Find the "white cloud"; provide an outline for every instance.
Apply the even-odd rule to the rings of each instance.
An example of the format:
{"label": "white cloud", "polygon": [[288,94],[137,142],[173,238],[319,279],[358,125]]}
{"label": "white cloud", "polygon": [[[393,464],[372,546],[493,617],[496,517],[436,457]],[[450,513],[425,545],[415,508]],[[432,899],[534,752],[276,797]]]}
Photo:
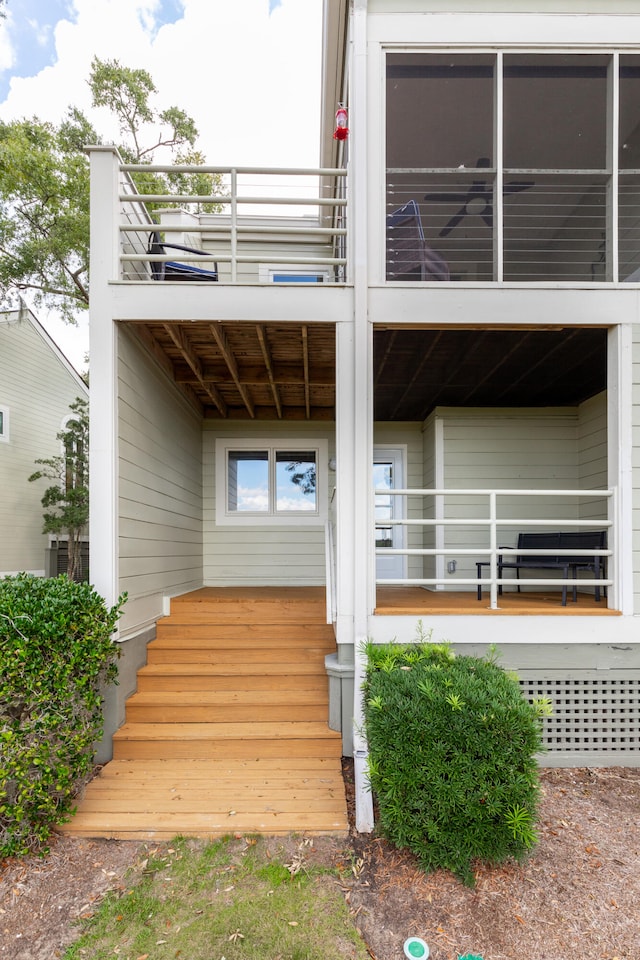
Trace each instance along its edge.
{"label": "white cloud", "polygon": [[[200,144],[208,161],[218,164],[263,165],[315,165],[318,161],[321,0],[284,0],[269,14],[269,0],[184,0],[183,18],[156,31],[154,16],[157,0],[73,0],[74,20],[59,20],[54,29],[55,62],[32,78],[12,78],[9,94],[0,110],[4,119],[35,115],[56,122],[70,103],[89,111],[90,97],[87,82],[92,56],[119,60],[127,66],[148,68],[158,88],[160,105],[179,105],[194,117],[201,134]],[[117,129],[108,129],[106,114],[94,115],[97,128],[109,139],[118,137]]]}
{"label": "white cloud", "polygon": [[[46,41],[46,30],[53,30],[54,55],[51,64],[32,77],[12,77],[6,101],[0,104],[0,115],[5,120],[36,116],[57,123],[72,104],[90,114],[90,93],[87,82],[92,58],[117,59],[125,66],[148,69],[158,89],[158,106],[178,105],[193,117],[200,132],[199,146],[208,162],[218,165],[313,166],[319,163],[321,0],[183,0],[183,17],[158,28],[155,16],[160,0],[70,0],[68,17],[50,25],[47,0],[42,0],[40,38]],[[80,328],[67,328],[53,314],[40,318],[72,362],[82,370],[86,343],[86,314],[80,318]],[[16,66],[8,18],[0,23],[0,69]],[[92,121],[105,140],[119,140],[119,130],[105,110],[91,112]]]}

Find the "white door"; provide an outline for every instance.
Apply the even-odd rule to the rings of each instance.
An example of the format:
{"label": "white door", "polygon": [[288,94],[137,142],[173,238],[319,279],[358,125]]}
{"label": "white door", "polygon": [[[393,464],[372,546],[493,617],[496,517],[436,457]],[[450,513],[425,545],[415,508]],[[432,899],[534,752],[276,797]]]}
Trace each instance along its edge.
{"label": "white door", "polygon": [[[389,524],[390,520],[400,519],[404,516],[405,498],[378,492],[375,496],[375,548],[382,547],[402,548],[405,544],[405,530],[401,525]],[[374,490],[383,490],[402,489],[404,484],[404,457],[402,449],[376,447],[374,451],[373,472]],[[376,579],[400,579],[406,576],[407,563],[404,555],[380,556],[376,554]]]}

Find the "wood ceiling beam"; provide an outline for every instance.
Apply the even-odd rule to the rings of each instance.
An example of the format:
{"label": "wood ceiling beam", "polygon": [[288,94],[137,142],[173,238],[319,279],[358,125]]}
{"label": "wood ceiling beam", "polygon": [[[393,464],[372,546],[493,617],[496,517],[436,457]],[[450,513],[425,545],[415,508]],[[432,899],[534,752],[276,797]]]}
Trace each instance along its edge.
{"label": "wood ceiling beam", "polygon": [[433,339],[429,348],[424,354],[407,385],[394,407],[389,418],[393,420],[407,397],[409,397],[415,384],[422,375],[425,368],[432,354],[443,335],[443,331],[439,331]]}
{"label": "wood ceiling beam", "polygon": [[308,326],[304,324],[301,329],[304,378],[305,407],[306,413],[306,419],[311,419],[310,398],[309,363]]}
{"label": "wood ceiling beam", "polygon": [[227,336],[221,324],[210,324],[209,328],[228,368],[234,383],[251,418],[255,418],[254,406],[248,391],[245,385],[241,380],[239,374],[236,360],[232,350],[229,344]]}
{"label": "wood ceiling beam", "polygon": [[[270,353],[268,344],[265,339],[268,359],[259,366],[254,363],[247,365],[243,364],[238,373],[243,383],[248,386],[263,386],[273,384],[277,389],[281,386],[300,386],[304,384],[304,375],[301,365],[275,363]],[[334,365],[314,363],[310,357],[309,372],[309,380],[312,385],[332,387],[335,383]],[[216,364],[204,361],[201,367],[201,372],[205,382],[227,384],[234,382],[228,369],[223,363]],[[193,373],[185,366],[179,365],[175,370],[175,378],[177,382],[196,382]]]}
{"label": "wood ceiling beam", "polygon": [[222,417],[226,418],[228,414],[227,404],[214,385],[207,384],[203,377],[199,361],[187,343],[183,328],[173,324],[164,324],[165,330],[184,359],[193,372],[197,381],[205,392],[215,405]]}
{"label": "wood ceiling beam", "polygon": [[278,388],[275,379],[270,351],[266,339],[264,329],[261,325],[256,325],[256,332],[263,356],[269,382],[277,413],[279,419],[282,419],[282,406]]}
{"label": "wood ceiling beam", "polygon": [[204,411],[203,405],[189,383],[179,383],[176,378],[174,366],[164,350],[147,327],[140,325],[135,328],[135,334],[139,340],[143,343],[151,355],[161,367],[176,384],[178,388],[197,412],[202,416]]}

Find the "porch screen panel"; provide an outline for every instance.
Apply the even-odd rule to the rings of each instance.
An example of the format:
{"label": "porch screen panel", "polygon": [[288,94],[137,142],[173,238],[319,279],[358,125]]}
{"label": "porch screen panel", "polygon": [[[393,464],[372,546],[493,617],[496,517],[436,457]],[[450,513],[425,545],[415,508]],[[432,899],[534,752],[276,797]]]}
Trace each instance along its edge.
{"label": "porch screen panel", "polygon": [[269,513],[269,459],[267,451],[229,451],[228,456],[227,479],[227,509],[231,512]]}
{"label": "porch screen panel", "polygon": [[387,58],[386,91],[386,145],[387,167],[386,202],[387,228],[387,280],[493,280],[493,231],[491,200],[495,173],[494,142],[494,56],[489,54],[457,56],[434,54],[389,54]]}
{"label": "porch screen panel", "polygon": [[619,170],[619,280],[640,282],[640,55],[620,56],[620,97],[618,162]]}
{"label": "porch screen panel", "polygon": [[609,172],[607,168],[607,110],[609,57],[604,55],[545,55],[527,54],[504,56],[504,278],[508,280],[601,281],[606,279],[607,218],[606,207]]}

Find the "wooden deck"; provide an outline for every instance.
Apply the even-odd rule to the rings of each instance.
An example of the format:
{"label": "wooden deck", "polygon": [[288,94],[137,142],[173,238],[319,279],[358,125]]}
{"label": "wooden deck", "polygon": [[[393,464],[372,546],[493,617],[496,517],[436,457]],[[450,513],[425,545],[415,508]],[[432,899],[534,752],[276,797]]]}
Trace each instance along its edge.
{"label": "wooden deck", "polygon": [[158,623],[157,638],[148,645],[148,664],[139,671],[137,692],[126,702],[126,722],[114,736],[114,758],[87,787],[74,818],[60,830],[70,835],[127,839],[170,839],[178,834],[211,838],[233,832],[331,834],[347,834],[348,826],[344,785],[341,767],[341,735],[328,727],[328,685],[324,665],[325,655],[336,650],[332,628],[325,623],[324,590],[278,591],[240,588],[233,590],[200,590],[172,602],[171,615]]}
{"label": "wooden deck", "polygon": [[539,592],[527,591],[505,591],[499,599],[499,610],[490,609],[489,592],[484,590],[482,599],[478,601],[476,591],[439,591],[425,590],[419,587],[385,586],[378,588],[375,614],[382,616],[422,615],[489,616],[617,616],[620,612],[608,608],[606,597],[597,602],[592,594],[578,593],[575,604],[569,597],[564,608],[561,603],[561,592],[548,589]]}

